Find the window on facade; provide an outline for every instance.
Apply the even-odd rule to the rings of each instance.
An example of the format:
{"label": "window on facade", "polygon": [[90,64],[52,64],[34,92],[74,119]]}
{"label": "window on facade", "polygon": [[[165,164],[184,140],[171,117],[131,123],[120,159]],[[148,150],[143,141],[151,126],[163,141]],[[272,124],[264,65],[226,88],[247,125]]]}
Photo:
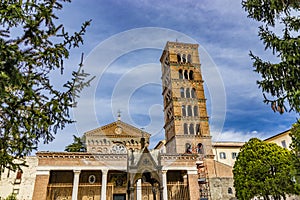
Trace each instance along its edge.
{"label": "window on facade", "polygon": [[18,170],[16,175],[15,184],[20,184],[21,183],[22,175],[22,171],[20,170]]}
{"label": "window on facade", "polygon": [[226,153],[224,152],[220,152],[219,157],[220,155],[220,159],[226,159]]}
{"label": "window on facade", "polygon": [[183,79],[183,72],[180,68],[179,73],[179,79]]}
{"label": "window on facade", "polygon": [[192,98],[196,98],[196,93],[195,88],[192,88],[191,91],[191,96]]}
{"label": "window on facade", "polygon": [[188,133],[188,126],[185,122],[184,124],[184,134],[187,135]]}
{"label": "window on facade", "polygon": [[186,109],[185,105],[182,105],[182,116],[186,116]]}
{"label": "window on facade", "polygon": [[181,56],[178,52],[177,57],[177,62],[181,62]]}
{"label": "window on facade", "polygon": [[192,63],[191,55],[189,53],[187,58],[188,62],[188,63]]}
{"label": "window on facade", "polygon": [[184,98],[185,97],[184,92],[184,88],[180,88],[180,94],[181,98]]}
{"label": "window on facade", "polygon": [[184,72],[184,78],[187,79],[188,79],[188,71],[186,69]]}
{"label": "window on facade", "polygon": [[188,116],[192,116],[192,110],[191,105],[188,105],[187,109],[188,115]]}
{"label": "window on facade", "polygon": [[188,87],[186,90],[186,98],[190,98],[190,89]]}
{"label": "window on facade", "polygon": [[287,148],[286,142],[287,141],[283,140],[282,139],[281,144],[283,148]]}
{"label": "window on facade", "polygon": [[185,63],[186,63],[186,55],[184,53],[182,56],[182,62]]}
{"label": "window on facade", "polygon": [[198,124],[196,124],[196,135],[200,135],[200,125]]}
{"label": "window on facade", "polygon": [[237,155],[237,152],[232,152],[232,159],[236,159]]}
{"label": "window on facade", "polygon": [[195,125],[191,124],[189,126],[189,131],[191,135],[194,135],[194,126]]}
{"label": "window on facade", "polygon": [[233,194],[233,191],[231,187],[229,187],[228,190],[228,194]]}
{"label": "window on facade", "polygon": [[192,148],[191,144],[187,143],[185,145],[186,149],[186,153],[192,153]]}
{"label": "window on facade", "polygon": [[198,116],[198,107],[196,106],[194,106],[194,116]]}
{"label": "window on facade", "polygon": [[191,70],[190,69],[189,75],[189,79],[192,80],[194,79],[193,75],[193,71]]}
{"label": "window on facade", "polygon": [[198,143],[197,148],[197,153],[201,154],[205,153],[204,152],[203,144],[202,143]]}

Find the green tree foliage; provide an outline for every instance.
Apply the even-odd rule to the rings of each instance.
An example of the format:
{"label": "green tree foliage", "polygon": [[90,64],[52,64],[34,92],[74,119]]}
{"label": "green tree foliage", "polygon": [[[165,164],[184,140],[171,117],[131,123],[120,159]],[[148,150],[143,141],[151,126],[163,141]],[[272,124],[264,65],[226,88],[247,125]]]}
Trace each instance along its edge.
{"label": "green tree foliage", "polygon": [[[299,14],[300,8],[300,0],[243,0],[242,3],[243,8],[248,12],[248,17],[264,24],[259,27],[258,35],[265,45],[265,49],[271,50],[275,58],[279,62],[274,62],[266,61],[250,52],[250,56],[254,61],[253,65],[255,69],[261,76],[263,80],[257,81],[258,84],[264,94],[265,100],[266,103],[270,103],[273,110],[282,113],[287,109],[285,105],[288,103],[289,107],[288,111],[293,111],[300,112],[300,83],[299,79],[300,75],[300,34],[299,36],[300,20]],[[271,95],[268,98],[265,94]]]}
{"label": "green tree foliage", "polygon": [[[300,122],[298,119],[298,122],[294,124],[290,132],[290,135],[292,139],[292,142],[290,146],[292,150],[293,154],[293,159],[296,171],[295,175],[296,177],[297,182],[300,186]],[[299,189],[300,191],[300,188]]]}
{"label": "green tree foliage", "polygon": [[63,129],[66,124],[74,122],[69,115],[69,111],[75,104],[75,99],[84,86],[88,86],[91,80],[86,80],[87,74],[81,69],[82,65],[73,69],[71,80],[62,81],[60,86],[53,87],[53,73],[56,71],[64,72],[64,68],[63,61],[68,59],[70,49],[78,47],[83,41],[83,36],[90,21],[83,23],[79,31],[72,34],[67,32],[62,24],[57,24],[57,18],[56,13],[62,9],[62,3],[71,2],[68,0],[13,0],[9,1],[5,0],[0,2],[0,96],[0,174],[3,168],[8,168],[14,171],[26,163],[14,162],[36,149],[39,142],[47,143],[53,140],[58,129]]}
{"label": "green tree foliage", "polygon": [[292,174],[293,168],[291,156],[291,152],[290,151],[279,146],[274,143],[268,143],[255,138],[248,140],[241,149],[234,166],[233,172],[234,176],[234,186],[236,190],[236,195],[238,199],[249,200],[255,197],[262,197],[266,200],[269,200],[271,196],[276,200],[280,200],[281,197],[285,199],[286,194],[292,194],[296,193],[294,179]]}
{"label": "green tree foliage", "polygon": [[3,200],[17,200],[17,198],[15,194],[11,194],[8,196]]}
{"label": "green tree foliage", "polygon": [[74,134],[73,136],[73,143],[65,147],[65,151],[70,152],[86,152],[85,142],[85,138],[83,137],[84,138],[76,137]]}

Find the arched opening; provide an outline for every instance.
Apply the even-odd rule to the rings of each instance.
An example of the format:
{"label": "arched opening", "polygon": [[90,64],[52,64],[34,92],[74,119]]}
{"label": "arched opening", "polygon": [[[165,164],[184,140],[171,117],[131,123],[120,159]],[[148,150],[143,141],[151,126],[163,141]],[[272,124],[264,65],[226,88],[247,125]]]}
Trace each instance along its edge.
{"label": "arched opening", "polygon": [[186,69],[184,72],[184,79],[188,79],[188,71]]}
{"label": "arched opening", "polygon": [[186,109],[185,105],[182,105],[182,116],[186,116]]}
{"label": "arched opening", "polygon": [[190,98],[190,89],[188,87],[186,90],[186,98]]}
{"label": "arched opening", "polygon": [[177,55],[177,61],[178,63],[181,62],[181,56],[179,52]]}
{"label": "arched opening", "polygon": [[200,125],[198,124],[196,124],[196,135],[201,135],[200,130]]}
{"label": "arched opening", "polygon": [[179,79],[183,79],[183,72],[181,68],[179,71]]}
{"label": "arched opening", "polygon": [[188,126],[185,122],[184,124],[184,134],[187,135],[188,133]]}
{"label": "arched opening", "polygon": [[204,153],[204,148],[202,143],[198,143],[197,148],[197,153],[202,154]]}
{"label": "arched opening", "polygon": [[191,70],[190,69],[189,75],[189,79],[192,80],[194,79],[193,75],[193,71]]}
{"label": "arched opening", "polygon": [[195,125],[191,124],[190,123],[189,128],[190,135],[194,135],[194,126]]}
{"label": "arched opening", "polygon": [[180,90],[180,94],[181,98],[184,98],[185,97],[184,92],[184,88],[181,87]]}
{"label": "arched opening", "polygon": [[196,92],[195,88],[192,88],[191,91],[191,96],[192,98],[196,98]]}
{"label": "arched opening", "polygon": [[192,148],[191,144],[187,143],[185,145],[186,153],[192,153]]}
{"label": "arched opening", "polygon": [[194,116],[198,116],[198,107],[196,106],[194,106]]}
{"label": "arched opening", "polygon": [[187,110],[187,112],[188,116],[192,116],[192,110],[191,105],[188,105]]}
{"label": "arched opening", "polygon": [[184,53],[182,57],[182,62],[185,63],[186,63],[186,55]]}
{"label": "arched opening", "polygon": [[188,54],[187,61],[188,59],[188,63],[192,63],[192,59],[190,54]]}

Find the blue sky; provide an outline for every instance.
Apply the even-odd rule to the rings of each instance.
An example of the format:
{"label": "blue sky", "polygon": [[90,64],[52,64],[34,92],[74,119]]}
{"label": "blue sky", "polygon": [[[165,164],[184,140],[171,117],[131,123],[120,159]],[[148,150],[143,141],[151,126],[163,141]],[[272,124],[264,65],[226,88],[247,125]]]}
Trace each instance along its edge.
{"label": "blue sky", "polygon": [[41,144],[38,150],[63,151],[65,146],[72,142],[72,135],[82,136],[84,132],[112,122],[116,120],[118,110],[122,111],[122,120],[139,128],[143,128],[152,134],[152,147],[159,140],[164,139],[161,78],[159,59],[165,44],[167,40],[183,42],[195,42],[199,44],[200,57],[205,84],[208,109],[211,125],[211,132],[214,141],[245,141],[252,137],[258,137],[263,139],[286,130],[295,122],[297,115],[293,113],[286,113],[282,115],[273,112],[268,105],[264,105],[262,93],[255,83],[260,77],[253,70],[250,58],[248,55],[250,50],[264,58],[274,60],[273,56],[269,52],[265,52],[263,45],[257,36],[257,28],[259,24],[248,18],[239,1],[225,0],[180,0],[167,1],[133,0],[121,0],[117,1],[101,0],[75,0],[70,4],[65,4],[63,10],[58,13],[59,21],[65,24],[66,29],[70,32],[78,30],[81,22],[92,19],[92,24],[87,30],[84,45],[78,49],[72,50],[70,58],[65,65],[70,67],[61,78],[59,74],[53,78],[55,84],[68,77],[69,72],[79,63],[81,52],[85,53],[85,61],[84,66],[87,72],[97,76],[91,87],[85,90],[81,95],[78,106],[72,114],[77,123],[68,126],[57,134],[55,140],[47,145]]}

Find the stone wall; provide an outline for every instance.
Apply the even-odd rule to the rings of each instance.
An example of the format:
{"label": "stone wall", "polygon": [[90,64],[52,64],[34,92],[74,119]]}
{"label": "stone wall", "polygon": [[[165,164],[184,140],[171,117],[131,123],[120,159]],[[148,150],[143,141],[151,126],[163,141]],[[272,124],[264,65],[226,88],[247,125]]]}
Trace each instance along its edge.
{"label": "stone wall", "polygon": [[233,186],[233,178],[210,178],[209,180],[210,186],[211,196],[213,200],[231,200],[235,199],[235,190]]}
{"label": "stone wall", "polygon": [[20,200],[31,200],[32,198],[35,181],[37,164],[38,162],[37,157],[33,156],[25,157],[26,163],[30,167],[22,167],[23,172],[21,176],[21,179],[16,179],[17,175],[17,172],[14,172],[10,170],[6,169],[4,171],[1,175],[0,188],[0,199],[5,198],[12,193],[13,193],[17,194],[17,198]]}

